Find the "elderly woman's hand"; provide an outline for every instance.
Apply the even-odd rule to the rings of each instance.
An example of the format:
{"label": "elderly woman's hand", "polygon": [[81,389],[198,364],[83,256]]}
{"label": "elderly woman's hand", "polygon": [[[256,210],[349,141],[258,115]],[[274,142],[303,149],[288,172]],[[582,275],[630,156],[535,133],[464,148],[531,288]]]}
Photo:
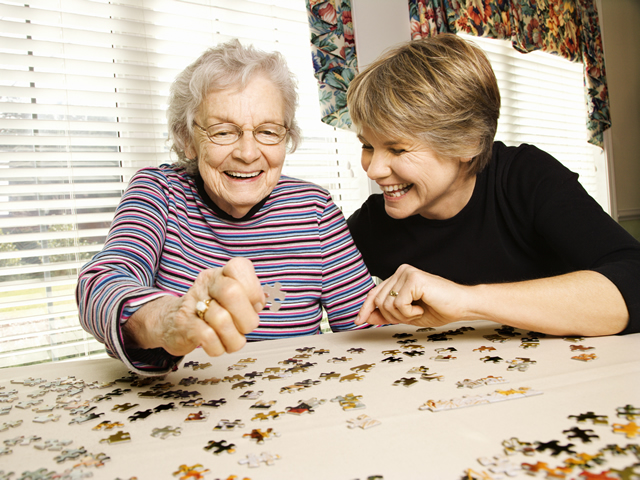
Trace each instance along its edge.
{"label": "elderly woman's hand", "polygon": [[465,308],[464,298],[468,298],[468,287],[462,286],[438,276],[432,275],[409,265],[401,265],[394,275],[384,281],[370,291],[355,322],[357,324],[369,323],[373,325],[394,324],[401,323],[426,327],[435,327],[461,320],[466,320],[474,318]]}
{"label": "elderly woman's hand", "polygon": [[[145,305],[134,314],[125,325],[125,336],[130,344],[143,348],[162,348],[172,355],[184,356],[200,345],[209,356],[219,356],[226,352],[233,352],[241,349],[246,343],[245,335],[255,329],[259,324],[259,313],[265,305],[265,297],[251,261],[240,257],[232,258],[223,268],[209,269],[201,272],[188,292],[182,297],[166,296]],[[208,307],[200,319],[197,312],[197,303],[209,299]]]}

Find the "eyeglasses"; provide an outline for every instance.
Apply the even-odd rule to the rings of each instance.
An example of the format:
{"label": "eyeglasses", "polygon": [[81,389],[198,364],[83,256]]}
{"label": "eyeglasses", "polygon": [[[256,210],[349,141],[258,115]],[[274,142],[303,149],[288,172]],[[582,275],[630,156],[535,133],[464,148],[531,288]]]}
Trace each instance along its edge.
{"label": "eyeglasses", "polygon": [[[207,136],[212,143],[219,145],[230,145],[238,141],[244,133],[244,130],[239,126],[232,123],[225,123],[215,124],[208,127],[206,129],[194,122],[194,125],[202,130]],[[289,128],[275,123],[265,123],[256,127],[251,131],[256,141],[264,145],[275,145],[281,143],[287,135]]]}

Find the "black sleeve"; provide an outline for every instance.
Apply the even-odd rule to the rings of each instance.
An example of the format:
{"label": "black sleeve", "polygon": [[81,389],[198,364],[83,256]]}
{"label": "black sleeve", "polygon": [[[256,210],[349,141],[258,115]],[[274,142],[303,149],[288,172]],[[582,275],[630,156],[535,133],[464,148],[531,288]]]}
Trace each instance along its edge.
{"label": "black sleeve", "polygon": [[623,333],[640,333],[640,243],[610,217],[579,183],[577,174],[571,172],[551,156],[533,147],[528,147],[509,165],[511,172],[503,178],[509,178],[509,187],[512,195],[521,197],[520,201],[530,206],[529,212],[523,212],[527,222],[533,222],[534,229],[557,254],[569,262],[574,270],[592,270],[601,273],[614,283],[624,297],[630,316],[629,322]]}

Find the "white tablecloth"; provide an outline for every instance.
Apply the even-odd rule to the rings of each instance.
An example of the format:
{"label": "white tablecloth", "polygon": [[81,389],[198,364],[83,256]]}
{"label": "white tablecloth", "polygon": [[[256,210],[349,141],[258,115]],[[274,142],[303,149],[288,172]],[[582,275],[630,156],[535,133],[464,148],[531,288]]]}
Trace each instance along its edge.
{"label": "white tablecloth", "polygon": [[[631,423],[640,424],[640,418],[618,416],[618,407],[640,407],[640,335],[574,339],[541,337],[538,346],[525,348],[522,339],[531,337],[527,331],[515,330],[516,336],[488,339],[501,326],[487,322],[457,323],[427,332],[403,325],[362,331],[252,343],[238,353],[210,359],[199,349],[188,356],[178,370],[146,386],[132,386],[126,382],[101,385],[130,375],[121,362],[109,359],[50,364],[0,370],[0,409],[10,410],[0,417],[0,477],[14,471],[11,480],[18,479],[25,471],[63,474],[93,474],[92,478],[125,479],[199,478],[186,472],[193,467],[206,480],[219,478],[353,480],[379,476],[387,480],[428,479],[500,478],[499,469],[506,469],[513,478],[529,478],[527,470],[538,470],[538,478],[545,478],[544,468],[568,467],[582,459],[583,464],[565,471],[566,478],[578,478],[583,469],[591,473],[627,468],[640,461],[628,445],[640,443]],[[507,401],[434,412],[423,408],[429,402],[487,395],[498,390],[518,390],[521,386],[542,394]],[[55,404],[59,394],[62,401],[87,400],[99,417],[85,422],[69,424],[82,415],[63,408],[38,413],[32,409]],[[47,440],[73,440],[61,450],[85,449],[87,454],[58,462],[61,451],[41,450]],[[164,398],[139,396],[160,384],[171,391],[199,392],[187,398]],[[502,467],[477,461],[506,454],[503,442],[529,444],[528,455],[521,452],[491,461],[501,463]],[[285,370],[296,365],[287,360],[313,364],[285,378],[266,380],[270,368]],[[314,398],[318,401],[313,413],[291,414],[286,408]],[[185,407],[179,403],[188,399],[225,400],[219,407]],[[145,419],[130,421],[130,415],[173,402],[176,410],[157,411]],[[349,421],[363,414],[381,423],[370,428],[349,428]],[[364,408],[343,410],[336,397],[357,395]],[[478,381],[497,376],[509,383],[469,387],[457,385],[465,380]],[[210,440],[235,445],[235,453],[205,451]],[[255,429],[279,433],[260,444],[244,435]],[[552,441],[574,453],[534,450]],[[152,436],[154,429],[180,427],[180,435]],[[573,426],[588,431],[589,443],[570,437]],[[440,379],[425,380],[409,369],[420,367]],[[311,386],[281,394],[281,389],[308,380]],[[201,411],[209,415],[205,421],[185,421],[189,414]],[[232,429],[214,429],[223,420],[244,424]],[[606,424],[575,418],[590,411]],[[263,392],[257,401],[239,397],[249,390]],[[251,420],[258,414],[273,411],[281,415],[265,420]],[[65,396],[71,383],[85,388],[73,397]],[[254,385],[239,384],[238,375],[251,382],[251,372],[257,372]],[[259,401],[276,403],[268,409],[250,408]],[[111,409],[126,403],[139,405],[125,412]],[[521,370],[514,368],[524,358],[536,362]],[[604,447],[616,444],[624,453],[615,456]],[[586,461],[582,454],[599,455],[599,464]],[[399,333],[409,333],[413,343],[400,343]],[[259,459],[262,452],[273,456],[272,466]],[[107,442],[121,431],[127,442]],[[572,358],[580,354],[597,356],[588,362]],[[110,430],[93,428],[104,422],[117,424]],[[67,386],[57,387],[46,383],[65,378]],[[407,387],[396,383],[412,377],[417,381]],[[181,380],[190,377],[201,382],[181,386]],[[89,464],[106,456],[110,458],[98,467]],[[39,405],[18,408],[31,401],[43,400]],[[57,421],[44,422],[47,415],[59,416]],[[96,397],[121,392],[99,402]],[[432,335],[447,332],[444,341]],[[28,396],[43,391],[48,392],[38,398]],[[258,459],[257,468],[246,462]],[[423,354],[407,355],[412,349]]]}

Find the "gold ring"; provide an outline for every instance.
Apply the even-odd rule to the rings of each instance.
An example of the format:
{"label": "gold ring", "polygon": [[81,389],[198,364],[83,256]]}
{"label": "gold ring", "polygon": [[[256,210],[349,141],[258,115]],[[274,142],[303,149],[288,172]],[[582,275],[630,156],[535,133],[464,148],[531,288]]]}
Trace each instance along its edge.
{"label": "gold ring", "polygon": [[389,293],[389,295],[393,297],[397,297],[398,296],[398,292],[397,292],[393,290],[392,289]]}
{"label": "gold ring", "polygon": [[212,299],[208,299],[204,301],[198,301],[196,305],[196,314],[197,314],[199,318],[204,320],[204,317],[209,307],[211,300]]}

